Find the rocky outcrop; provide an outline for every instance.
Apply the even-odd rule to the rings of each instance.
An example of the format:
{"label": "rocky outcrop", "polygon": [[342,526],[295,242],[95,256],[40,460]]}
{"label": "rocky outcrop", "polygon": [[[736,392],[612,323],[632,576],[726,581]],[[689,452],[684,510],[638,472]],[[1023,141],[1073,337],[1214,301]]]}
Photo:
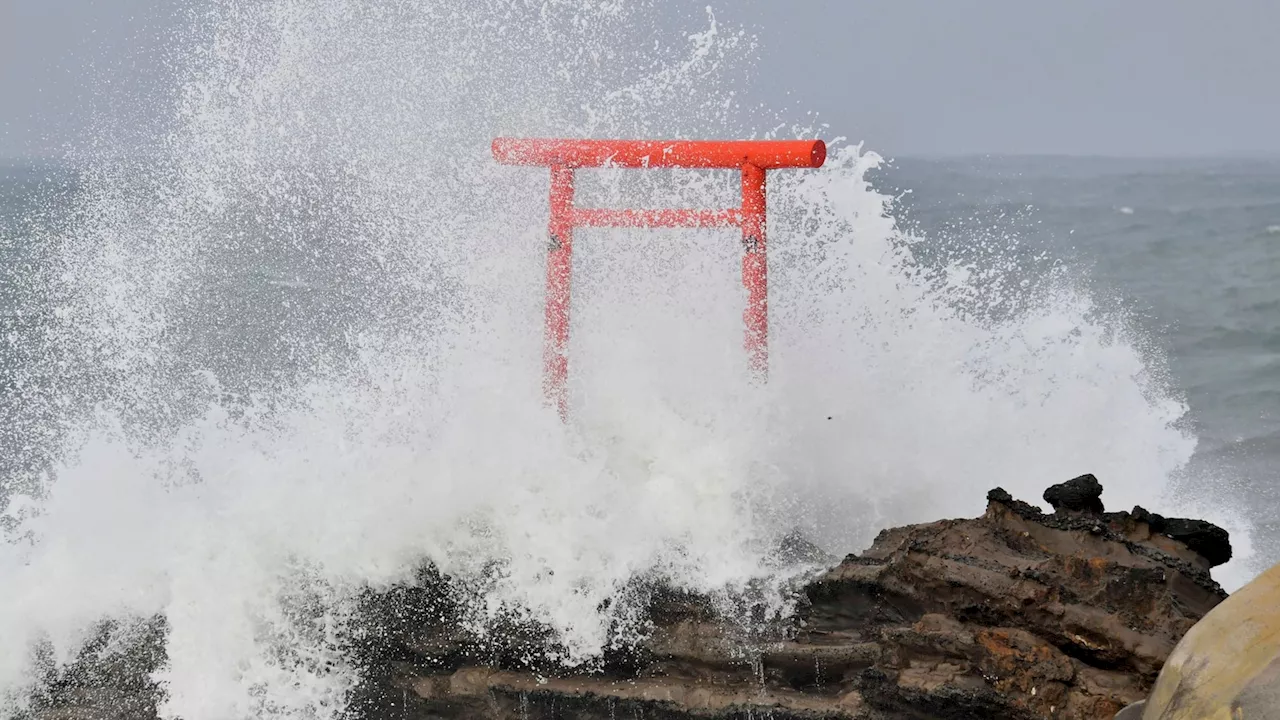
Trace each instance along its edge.
{"label": "rocky outcrop", "polygon": [[[1144,511],[1105,513],[1097,480],[1087,475],[1052,490],[1052,515],[994,489],[983,516],[885,530],[864,553],[849,556],[796,588],[797,611],[784,622],[764,622],[749,597],[730,610],[711,600],[638,583],[634,595],[646,609],[646,631],[636,643],[611,649],[589,672],[557,666],[548,633],[515,621],[481,638],[464,633],[457,587],[428,568],[416,586],[368,596],[363,633],[352,649],[367,679],[352,701],[357,716],[400,719],[701,718],[739,718],[879,720],[1102,719],[1145,697],[1179,639],[1226,596],[1207,571],[1231,552],[1224,532],[1206,523],[1166,519]],[[821,553],[797,538],[788,539],[786,553],[813,558]],[[52,698],[44,706],[45,717],[104,716],[64,712]],[[62,687],[63,697],[95,697],[83,687]]]}
{"label": "rocky outcrop", "polygon": [[403,641],[400,661],[387,667],[383,697],[408,717],[493,718],[846,718],[851,720],[1036,718],[1105,719],[1146,695],[1170,652],[1191,626],[1226,596],[1207,573],[1215,561],[1165,533],[1149,513],[1105,513],[1087,478],[1061,491],[1058,511],[1050,516],[998,489],[991,493],[986,513],[977,519],[944,521],[884,531],[867,552],[849,557],[802,588],[799,611],[787,625],[750,631],[716,614],[704,599],[656,596],[651,612],[655,630],[627,656],[610,658],[597,672],[581,675],[549,668],[528,672],[500,659],[476,664],[457,643]]}
{"label": "rocky outcrop", "polygon": [[1280,720],[1280,568],[1279,564],[1256,578],[1214,609],[1188,632],[1169,657],[1148,700],[1126,710],[1119,720],[1195,720],[1222,719]]}
{"label": "rocky outcrop", "polygon": [[[19,719],[34,718],[41,720],[154,720],[163,693],[150,676],[164,661],[165,622],[157,619],[124,627],[112,622],[105,622],[97,630],[95,638],[82,648],[77,661],[62,667],[56,666],[46,647],[36,649],[35,665],[44,677],[44,681],[27,700],[31,708],[16,714]],[[0,701],[0,717],[6,717],[7,708]]]}

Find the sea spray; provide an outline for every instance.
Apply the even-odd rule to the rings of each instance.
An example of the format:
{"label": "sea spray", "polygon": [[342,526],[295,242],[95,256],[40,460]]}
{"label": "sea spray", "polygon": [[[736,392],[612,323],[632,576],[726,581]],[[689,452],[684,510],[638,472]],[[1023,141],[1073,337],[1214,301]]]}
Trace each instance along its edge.
{"label": "sea spray", "polygon": [[[44,360],[65,440],[38,488],[9,498],[11,542],[0,549],[0,679],[15,709],[33,677],[32,654],[45,647],[55,663],[72,660],[104,618],[165,624],[162,713],[173,718],[339,717],[359,674],[347,653],[361,593],[412,582],[425,562],[473,590],[466,623],[474,630],[514,613],[551,631],[562,663],[591,665],[635,610],[637,578],[725,599],[764,585],[772,613],[787,613],[786,578],[772,559],[778,542],[797,530],[837,553],[859,548],[883,525],[971,513],[992,485],[1032,498],[1047,484],[1089,470],[1104,480],[1110,504],[1154,504],[1192,453],[1195,440],[1178,425],[1187,408],[1150,369],[1140,344],[1068,283],[986,285],[1017,297],[1017,311],[996,319],[963,310],[975,268],[955,264],[941,282],[917,263],[884,198],[865,179],[880,158],[839,142],[826,168],[771,180],[772,376],[764,387],[750,382],[741,350],[738,244],[731,232],[614,230],[581,233],[571,348],[571,419],[564,424],[543,401],[539,384],[546,174],[496,166],[486,152],[491,136],[747,137],[791,120],[747,105],[753,41],[720,12],[673,18],[663,3],[223,1],[191,6],[190,25],[173,37],[181,82],[146,162],[90,164],[75,227],[58,240],[55,317]],[[732,179],[707,173],[604,173],[584,179],[584,199],[601,205],[714,206]]]}

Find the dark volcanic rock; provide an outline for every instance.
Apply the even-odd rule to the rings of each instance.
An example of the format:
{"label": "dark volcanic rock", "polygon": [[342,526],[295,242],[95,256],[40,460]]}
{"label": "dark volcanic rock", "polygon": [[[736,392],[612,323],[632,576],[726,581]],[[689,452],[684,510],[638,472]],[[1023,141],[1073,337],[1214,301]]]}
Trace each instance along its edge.
{"label": "dark volcanic rock", "polygon": [[1101,498],[1103,488],[1095,476],[1091,474],[1086,474],[1066,482],[1052,486],[1044,492],[1043,498],[1057,512],[1068,511],[1101,514],[1105,511]]}
{"label": "dark volcanic rock", "polygon": [[945,521],[884,531],[867,552],[850,557],[806,586],[793,624],[748,636],[692,598],[653,613],[655,628],[625,665],[594,673],[552,672],[541,677],[509,667],[465,666],[433,672],[390,671],[392,687],[409,689],[420,706],[416,717],[541,718],[612,718],[618,715],[663,718],[843,718],[850,720],[1108,719],[1121,708],[1144,697],[1178,638],[1225,596],[1193,553],[1124,512],[1103,516],[1048,516],[997,488],[986,513],[978,519]]}
{"label": "dark volcanic rock", "polygon": [[[149,622],[126,626],[108,622],[98,626],[92,637],[72,661],[62,666],[56,666],[51,657],[52,649],[46,645],[38,648],[39,666],[44,681],[30,699],[30,713],[18,717],[34,716],[44,720],[150,720],[156,718],[163,691],[151,676],[165,661],[164,640],[166,633],[165,623],[157,617]],[[5,708],[0,705],[0,716],[4,716]]]}
{"label": "dark volcanic rock", "polygon": [[1211,566],[1223,565],[1232,558],[1232,549],[1227,531],[1206,521],[1175,518],[1170,518],[1165,520],[1162,532],[1169,537],[1185,544],[1190,549],[1208,560]]}
{"label": "dark volcanic rock", "polygon": [[988,503],[998,503],[1010,508],[1017,514],[1024,518],[1044,522],[1044,518],[1040,508],[1019,500],[1014,499],[1009,493],[1002,488],[996,488],[988,492],[987,497]]}
{"label": "dark volcanic rock", "polygon": [[[1145,697],[1172,648],[1189,628],[1226,596],[1207,573],[1227,539],[1211,525],[1168,520],[1144,511],[1103,514],[1091,475],[1048,499],[1064,512],[1047,515],[998,488],[989,494],[983,516],[885,530],[865,553],[847,557],[797,590],[797,614],[785,623],[754,621],[750,597],[729,613],[707,598],[641,583],[632,593],[647,609],[648,634],[637,645],[611,649],[599,663],[587,669],[560,668],[545,650],[555,641],[542,630],[515,622],[481,639],[462,631],[460,599],[444,576],[426,571],[417,586],[369,596],[361,642],[353,649],[366,679],[352,699],[353,717],[435,720],[442,718],[512,720],[645,718],[672,720],[767,717],[777,720],[1042,720],[1108,720],[1122,708]],[[796,562],[812,562],[821,552],[798,537],[789,537],[778,554]],[[82,717],[126,717],[85,706]],[[42,717],[71,717],[46,704]]]}
{"label": "dark volcanic rock", "polygon": [[1134,508],[1132,515],[1134,519],[1147,524],[1152,532],[1165,536],[1182,543],[1209,563],[1210,568],[1229,562],[1233,553],[1228,532],[1224,529],[1206,521],[1200,520],[1176,518],[1167,518],[1147,511],[1139,506]]}

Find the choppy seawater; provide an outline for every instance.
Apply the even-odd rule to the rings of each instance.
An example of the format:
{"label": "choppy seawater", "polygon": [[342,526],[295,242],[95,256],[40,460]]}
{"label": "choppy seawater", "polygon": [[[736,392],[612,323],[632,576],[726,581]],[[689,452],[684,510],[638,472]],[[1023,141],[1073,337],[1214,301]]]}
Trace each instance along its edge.
{"label": "choppy seawater", "polygon": [[[892,510],[893,494],[884,499],[891,515],[920,519],[953,509],[949,497],[980,507],[980,488],[1014,481],[1020,494],[1092,469],[1125,498],[1143,497],[1150,482],[1154,509],[1168,513],[1179,510],[1156,503],[1172,483],[1215,500],[1203,505],[1245,508],[1254,529],[1250,564],[1231,575],[1237,582],[1280,557],[1280,495],[1276,491],[1280,437],[1280,162],[1018,158],[972,158],[948,160],[896,160],[870,173],[874,190],[896,197],[892,211],[921,269],[967,267],[960,294],[915,293],[912,266],[890,265],[884,284],[813,304],[884,303],[865,349],[842,335],[816,351],[835,366],[813,387],[791,382],[814,395],[796,406],[837,420],[796,433],[781,471],[804,475],[810,462],[824,481],[868,490],[905,478],[903,494],[920,507]],[[268,561],[313,553],[317,567],[336,565],[335,576],[383,580],[384,558],[397,548],[430,549],[432,541],[418,536],[433,511],[434,492],[462,494],[451,482],[493,481],[493,497],[508,496],[528,464],[547,461],[533,446],[514,453],[511,443],[518,435],[487,437],[491,421],[469,424],[476,442],[448,447],[464,469],[498,448],[505,465],[471,476],[465,471],[397,465],[402,448],[374,432],[355,453],[335,453],[336,470],[312,463],[312,456],[351,428],[328,417],[309,425],[304,412],[294,435],[285,434],[274,451],[257,455],[262,438],[243,438],[221,426],[197,427],[213,448],[191,462],[192,483],[208,471],[227,497],[181,488],[171,507],[151,507],[163,497],[135,474],[154,470],[101,449],[66,468],[77,493],[92,488],[93,500],[79,504],[63,496],[44,530],[53,541],[30,569],[29,591],[43,581],[41,572],[64,578],[100,564],[95,531],[107,532],[100,557],[123,553],[148,554],[154,544],[147,533],[133,533],[133,523],[158,523],[157,537],[185,538],[185,527],[168,527],[171,513],[211,508],[197,552],[231,557],[220,575],[196,583],[187,604],[169,599],[158,605],[189,624],[171,640],[174,679],[191,707],[207,707],[195,689],[205,683],[207,661],[237,677],[238,650],[213,656],[200,644],[223,599],[206,588],[234,585],[241,593],[231,605],[269,606],[289,572],[253,574],[242,563],[255,553],[237,544],[246,530],[274,538]],[[218,258],[194,275],[199,285],[161,303],[137,303],[139,313],[168,314],[166,334],[155,341],[179,361],[170,367],[126,366],[126,372],[153,372],[164,380],[151,386],[160,415],[143,413],[130,422],[183,423],[184,376],[207,373],[230,398],[224,409],[253,406],[248,396],[288,395],[289,384],[308,374],[307,363],[345,345],[362,322],[362,284],[378,277],[375,264],[352,272],[351,246],[341,243],[348,228],[318,200],[295,215],[265,201],[251,221],[231,228],[196,225],[193,247]],[[82,191],[75,173],[51,167],[11,167],[0,170],[0,478],[9,492],[56,460],[64,444],[62,397],[82,407],[98,398],[84,367],[62,368],[42,334],[56,319],[69,317],[53,288],[63,239],[74,235],[76,199]],[[714,465],[690,432],[689,419],[657,412],[648,424],[630,423],[624,433],[652,432],[625,440],[635,447],[605,449],[659,477],[619,474],[614,488],[597,502],[625,506],[631,486],[663,490],[633,532],[642,539],[654,521],[689,503],[673,490],[719,498]],[[633,571],[611,551],[582,562],[582,547],[636,546],[620,533],[627,510],[597,527],[579,517],[574,528],[549,526],[546,517],[601,484],[600,469],[587,466],[575,486],[555,464],[539,491],[557,491],[517,527],[542,543],[531,556],[537,569],[546,561],[581,565],[582,579],[601,578],[602,593]],[[990,292],[995,301],[974,303],[980,313],[1019,312],[1018,304],[1048,278],[1074,286],[1096,300],[1092,311],[1107,318],[1078,317],[1073,310],[1030,312],[1032,330],[985,341],[961,309],[934,325],[907,330],[914,302],[964,302],[964,294]],[[1197,452],[1172,482],[1152,470],[1172,437],[1163,424],[1169,404],[1185,400],[1190,410],[1183,421],[1200,441]],[[181,594],[181,583],[165,585],[164,574],[187,565],[186,554],[154,551],[158,559],[134,558],[128,572],[103,569],[103,580],[129,594],[140,581]],[[849,244],[851,269],[838,277],[871,284],[878,275],[860,271],[887,258],[896,246],[880,223],[850,226],[867,237]],[[114,609],[88,602],[39,621],[44,602],[15,603],[6,620],[33,637],[40,624],[71,627]],[[420,450],[412,395],[387,412],[383,397],[357,381],[365,424],[390,413],[409,448]],[[347,536],[311,535],[322,522],[337,523],[362,542],[371,567],[347,568]],[[518,601],[562,607],[537,573],[514,585]],[[742,517],[723,511],[723,523],[694,538],[694,547],[717,548],[742,527]],[[119,517],[82,529],[99,502],[112,503],[120,487]],[[364,517],[385,521],[389,508],[407,503],[400,526],[371,534]],[[718,572],[725,558],[712,554],[685,570],[690,577]],[[944,437],[971,412],[997,419]],[[127,261],[113,270],[133,293],[148,286],[131,277]],[[857,217],[879,206],[856,184]],[[1138,477],[1110,477],[1098,463],[1148,472]],[[151,244],[164,239],[143,232],[135,258],[149,258]],[[1100,328],[1128,328],[1111,352]],[[623,389],[616,378],[597,387],[595,398]],[[566,610],[565,631],[576,630],[582,612]],[[676,519],[692,528],[708,525],[704,514]],[[588,242],[587,259],[598,264],[608,254]],[[845,328],[859,316],[842,308],[835,326]],[[946,338],[977,344],[949,355]],[[1125,347],[1138,347],[1146,362],[1127,363]],[[109,392],[129,394],[135,387],[123,376]],[[181,252],[167,258],[180,269],[196,262]],[[0,516],[0,531],[24,528],[20,521]],[[127,348],[133,337],[127,325],[113,336]],[[851,527],[859,523],[845,508],[832,514]],[[517,226],[537,222],[533,212],[515,213]],[[933,505],[922,503],[910,488],[928,488]],[[161,470],[155,481],[165,485],[182,472]],[[808,300],[808,280],[786,288]],[[710,338],[702,354],[716,356],[722,343]],[[655,437],[678,445],[679,453],[653,445]],[[992,383],[995,390],[967,391],[970,383]],[[56,552],[63,538],[80,554]],[[155,598],[140,603],[138,612],[154,612]],[[201,437],[198,433],[169,440],[181,456],[183,437]],[[1134,387],[1153,397],[1135,405]],[[798,505],[784,512],[796,515],[818,506]],[[1118,392],[1125,397],[1099,400],[1096,392]],[[370,495],[365,485],[393,480]],[[805,338],[789,338],[801,357]],[[852,432],[867,434],[858,444],[846,441]],[[352,503],[365,502],[364,513],[347,511]],[[1016,402],[1001,405],[1000,392],[1015,396]],[[100,470],[98,462],[121,463],[119,468]],[[725,479],[742,470],[729,461]],[[726,457],[738,452],[732,444],[719,449]],[[386,460],[381,476],[367,468]],[[1047,341],[1049,349],[1016,345]],[[568,529],[583,535],[576,540],[562,537]],[[626,351],[604,357],[626,362]],[[293,679],[277,685],[288,696]],[[397,295],[382,297],[394,311]],[[894,445],[875,457],[875,445]],[[936,459],[919,461],[934,446]],[[92,206],[115,207],[108,197]],[[1075,298],[1077,292],[1039,296]],[[866,527],[847,536],[867,538]],[[25,578],[16,564],[5,571]],[[881,363],[862,372],[860,362]],[[957,462],[962,479],[948,473]],[[989,467],[992,477],[972,477]],[[180,615],[189,606],[205,611]],[[515,300],[496,298],[499,308]],[[316,412],[334,411],[321,402]]]}
{"label": "choppy seawater", "polygon": [[[1259,561],[1280,560],[1280,160],[1142,160],[1083,158],[989,157],[938,160],[896,159],[873,173],[874,187],[896,197],[898,224],[920,239],[920,254],[945,246],[954,254],[985,246],[1004,258],[1013,246],[1033,270],[1059,266],[1103,301],[1103,307],[1123,308],[1168,359],[1174,388],[1186,397],[1199,446],[1188,476],[1205,483],[1205,493],[1235,495],[1253,512]],[[12,293],[53,251],[39,245],[70,219],[58,211],[76,192],[75,172],[52,166],[12,164],[0,171],[0,399],[1,473],[41,460],[54,440],[16,433],[15,415],[34,411],[17,402],[13,371],[57,299],[42,308],[19,304]],[[269,283],[280,295],[271,300],[288,304],[288,295],[314,292],[306,284],[275,280]],[[288,267],[278,266],[252,272],[291,277]]]}
{"label": "choppy seawater", "polygon": [[931,242],[965,243],[1014,241],[1029,255],[1047,254],[1114,307],[1124,307],[1167,355],[1175,388],[1185,393],[1199,446],[1188,475],[1205,483],[1204,493],[1238,495],[1258,527],[1257,548],[1260,562],[1280,560],[1280,160],[1148,160],[1028,157],[939,160],[900,160],[878,174],[877,187],[899,195],[902,221]]}

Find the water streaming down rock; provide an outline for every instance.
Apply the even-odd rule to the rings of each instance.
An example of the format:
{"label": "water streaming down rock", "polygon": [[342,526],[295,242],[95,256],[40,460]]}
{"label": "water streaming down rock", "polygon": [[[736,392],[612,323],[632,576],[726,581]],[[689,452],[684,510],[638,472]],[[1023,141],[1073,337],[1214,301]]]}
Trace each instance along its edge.
{"label": "water streaming down rock", "polygon": [[[424,560],[458,581],[459,627],[477,632],[512,619],[537,623],[557,638],[554,661],[587,666],[640,636],[645,582],[708,595],[727,607],[753,592],[764,616],[791,612],[788,583],[803,566],[778,562],[772,548],[796,529],[837,554],[864,545],[879,526],[954,514],[995,483],[1023,495],[1083,465],[1110,479],[1113,502],[1164,507],[1195,441],[1177,424],[1185,409],[1138,336],[1099,316],[1088,297],[1053,279],[1019,295],[1012,318],[984,312],[1009,298],[976,295],[964,272],[926,273],[864,175],[879,158],[845,145],[820,173],[776,179],[770,190],[774,373],[767,388],[751,388],[741,358],[737,244],[727,233],[584,232],[573,325],[573,422],[564,426],[539,398],[539,323],[546,185],[542,174],[495,167],[486,154],[491,136],[748,137],[793,118],[744,105],[753,68],[750,37],[714,14],[681,19],[676,33],[658,2],[316,2],[219,0],[194,5],[171,50],[181,81],[149,158],[119,165],[90,155],[75,225],[56,238],[58,259],[31,280],[58,299],[23,385],[58,416],[29,415],[60,439],[48,475],[9,482],[7,544],[0,548],[0,687],[14,710],[42,667],[73,658],[106,617],[124,638],[163,618],[162,713],[178,718],[339,717],[360,675],[350,655],[362,593],[411,582]],[[602,205],[625,198],[676,207],[729,204],[731,177],[600,174],[583,197]],[[1230,527],[1224,508],[1196,510]]]}

